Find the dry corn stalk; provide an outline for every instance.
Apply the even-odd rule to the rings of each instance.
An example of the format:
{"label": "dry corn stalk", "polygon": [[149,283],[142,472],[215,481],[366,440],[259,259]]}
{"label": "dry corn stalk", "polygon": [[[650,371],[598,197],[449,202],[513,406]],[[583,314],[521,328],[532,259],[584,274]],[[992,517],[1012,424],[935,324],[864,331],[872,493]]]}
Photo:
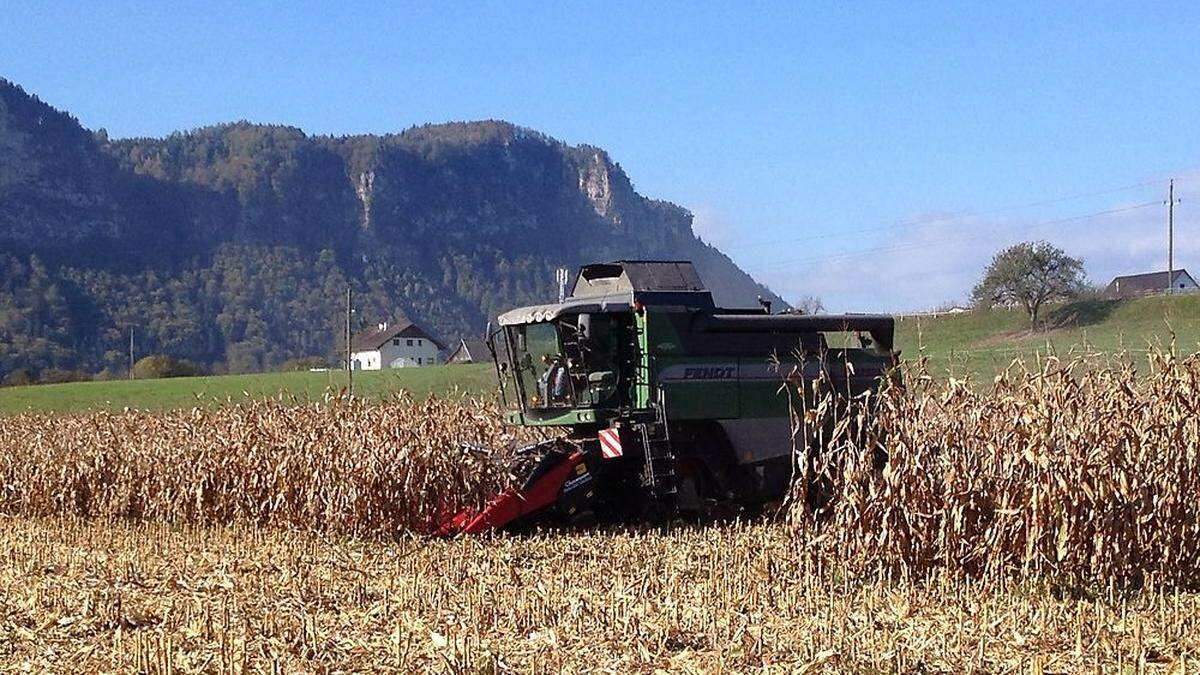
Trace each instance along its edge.
{"label": "dry corn stalk", "polygon": [[342,533],[387,535],[401,531],[426,531],[444,514],[462,507],[477,507],[508,482],[505,460],[512,449],[529,439],[527,431],[503,429],[495,402],[472,398],[414,400],[401,397],[373,406],[359,399],[328,397],[323,402],[296,407],[277,400],[253,401],[220,408],[158,413],[132,411],[63,417],[24,415],[0,420],[0,513],[25,516],[76,515],[83,517],[204,523],[247,522]]}
{"label": "dry corn stalk", "polygon": [[1129,361],[1088,362],[1047,359],[1033,369],[1017,361],[986,390],[977,390],[962,382],[935,383],[920,370],[908,373],[909,388],[887,388],[878,398],[841,409],[818,382],[799,412],[803,433],[829,449],[804,468],[826,488],[829,501],[814,508],[812,500],[796,500],[790,514],[816,555],[844,560],[857,569],[922,574],[939,567],[969,574],[1022,573],[1087,583],[1141,584],[1152,578],[1188,585],[1200,583],[1200,355],[1182,359],[1170,353],[1155,351],[1140,371]]}

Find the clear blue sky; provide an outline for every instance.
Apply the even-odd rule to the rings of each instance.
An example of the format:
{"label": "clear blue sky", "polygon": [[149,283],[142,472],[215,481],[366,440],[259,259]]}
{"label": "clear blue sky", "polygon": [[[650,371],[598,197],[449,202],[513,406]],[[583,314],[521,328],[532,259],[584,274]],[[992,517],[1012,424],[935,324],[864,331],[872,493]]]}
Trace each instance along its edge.
{"label": "clear blue sky", "polygon": [[0,11],[0,73],[111,136],[152,135],[237,119],[293,124],[313,133],[387,132],[430,121],[503,118],[570,142],[599,144],[623,165],[641,193],[685,205],[697,214],[697,232],[729,252],[739,264],[791,299],[813,292],[834,309],[908,309],[962,297],[996,247],[1025,238],[1046,238],[1083,257],[1093,279],[1165,265],[1165,214],[1153,206],[1047,225],[1038,224],[1162,199],[1168,174],[1180,181],[1180,261],[1200,267],[1200,4],[1066,3],[837,3],[482,3],[449,4],[327,3],[16,3]]}

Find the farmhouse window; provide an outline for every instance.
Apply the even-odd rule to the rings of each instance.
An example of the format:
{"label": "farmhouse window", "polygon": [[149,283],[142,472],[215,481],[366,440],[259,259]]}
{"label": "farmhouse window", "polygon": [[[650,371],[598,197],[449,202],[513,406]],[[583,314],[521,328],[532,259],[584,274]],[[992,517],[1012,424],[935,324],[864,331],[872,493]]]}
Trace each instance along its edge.
{"label": "farmhouse window", "polygon": [[394,338],[392,342],[393,342],[393,346],[399,346],[400,342],[399,338]]}
{"label": "farmhouse window", "polygon": [[408,339],[407,341],[407,345],[405,345],[410,347],[413,346],[413,341],[412,339]]}

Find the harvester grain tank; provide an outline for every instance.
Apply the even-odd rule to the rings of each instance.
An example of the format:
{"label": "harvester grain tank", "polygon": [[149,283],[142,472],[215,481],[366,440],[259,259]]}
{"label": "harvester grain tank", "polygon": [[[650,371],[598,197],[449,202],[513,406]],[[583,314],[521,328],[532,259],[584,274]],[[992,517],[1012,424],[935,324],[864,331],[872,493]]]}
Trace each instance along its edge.
{"label": "harvester grain tank", "polygon": [[793,446],[789,402],[781,387],[785,377],[826,377],[832,390],[849,397],[877,388],[897,363],[893,345],[894,322],[890,316],[771,314],[768,303],[753,309],[718,308],[689,261],[621,261],[583,266],[564,302],[514,309],[499,316],[499,329],[489,337],[510,425],[564,428],[565,437],[524,450],[529,472],[521,487],[496,497],[480,512],[462,512],[443,526],[443,533],[477,532],[525,525],[545,519],[569,521],[596,516],[636,516],[759,504],[783,498],[793,476]]}

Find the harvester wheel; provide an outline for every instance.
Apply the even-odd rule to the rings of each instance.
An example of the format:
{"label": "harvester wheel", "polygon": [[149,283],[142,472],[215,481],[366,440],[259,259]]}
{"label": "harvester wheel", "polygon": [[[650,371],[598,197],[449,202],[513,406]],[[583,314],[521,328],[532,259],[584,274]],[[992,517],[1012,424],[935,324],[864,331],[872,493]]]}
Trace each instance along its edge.
{"label": "harvester wheel", "polygon": [[[704,519],[725,520],[735,518],[744,513],[746,508],[739,501],[739,489],[744,480],[736,463],[732,448],[722,428],[715,423],[699,423],[680,426],[672,432],[680,469],[681,483],[689,481],[696,497],[692,511]],[[681,484],[681,499],[684,493]]]}

